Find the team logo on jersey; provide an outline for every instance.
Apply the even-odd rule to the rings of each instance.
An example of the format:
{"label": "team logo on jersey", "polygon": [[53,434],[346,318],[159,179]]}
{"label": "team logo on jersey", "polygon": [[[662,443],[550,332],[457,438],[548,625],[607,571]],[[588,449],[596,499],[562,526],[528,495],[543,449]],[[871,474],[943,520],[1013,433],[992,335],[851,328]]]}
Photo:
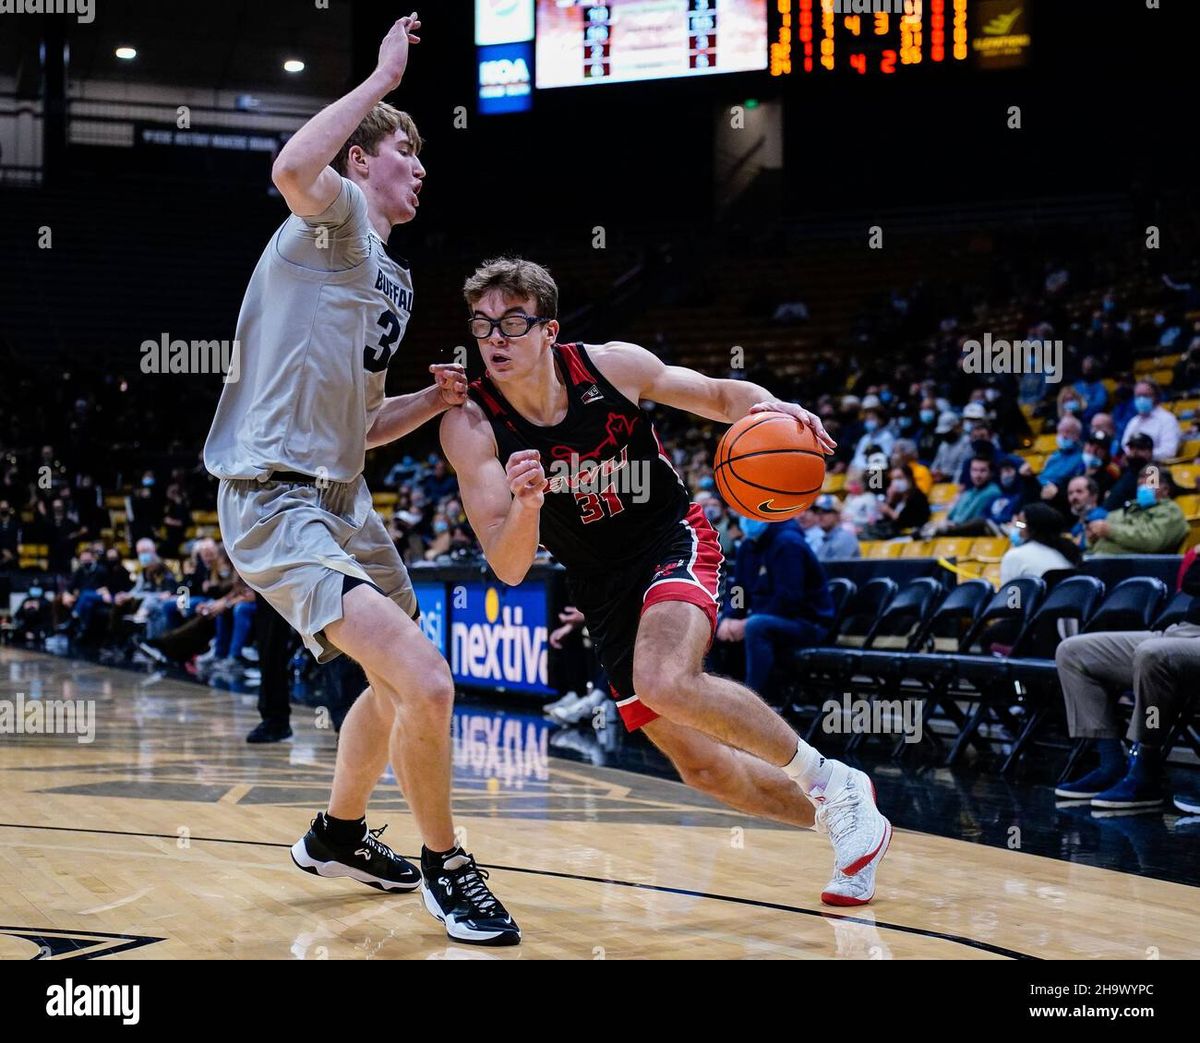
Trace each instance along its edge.
{"label": "team logo on jersey", "polygon": [[582,398],[582,403],[586,405],[601,399],[603,397],[601,392],[597,385],[593,384],[588,390],[583,393]]}
{"label": "team logo on jersey", "polygon": [[638,417],[630,417],[618,412],[610,412],[605,424],[606,437],[591,451],[581,452],[576,448],[565,445],[555,445],[550,448],[550,456],[557,460],[576,458],[580,460],[600,460],[607,450],[617,450],[621,438],[631,435],[638,421]]}
{"label": "team logo on jersey", "polygon": [[682,560],[659,565],[656,569],[653,575],[652,582],[667,574],[683,567],[684,563]]}

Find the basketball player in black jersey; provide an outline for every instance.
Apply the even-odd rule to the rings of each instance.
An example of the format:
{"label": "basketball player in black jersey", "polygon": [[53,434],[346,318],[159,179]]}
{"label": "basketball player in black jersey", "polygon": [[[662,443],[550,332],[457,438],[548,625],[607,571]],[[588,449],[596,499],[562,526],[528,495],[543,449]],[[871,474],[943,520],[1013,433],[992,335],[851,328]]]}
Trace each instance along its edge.
{"label": "basketball player in black jersey", "polygon": [[890,842],[891,826],[875,806],[874,787],[865,774],[819,754],[753,692],[731,679],[705,674],[702,664],[716,625],[722,557],[716,533],[690,498],[639,402],[647,399],[729,424],[754,411],[779,410],[808,426],[828,450],[835,446],[816,416],[747,381],[713,379],[690,369],[668,365],[633,343],[557,344],[557,289],[547,270],[529,261],[503,257],[480,267],[464,284],[472,331],[487,370],[469,389],[470,401],[441,419],[442,446],[458,474],[464,507],[495,574],[511,586],[522,582],[541,543],[565,568],[572,602],[583,612],[627,729],[642,729],[673,763],[685,782],[738,810],[828,833],[834,846],[834,876],[821,894],[824,902],[840,905],[864,904],[873,896],[875,871]]}

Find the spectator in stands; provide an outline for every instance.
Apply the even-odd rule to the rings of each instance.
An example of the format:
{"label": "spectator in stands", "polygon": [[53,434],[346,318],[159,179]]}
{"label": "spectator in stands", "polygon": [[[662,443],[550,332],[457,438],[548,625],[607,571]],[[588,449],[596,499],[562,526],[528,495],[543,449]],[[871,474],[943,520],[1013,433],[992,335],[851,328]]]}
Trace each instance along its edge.
{"label": "spectator in stands", "polygon": [[1074,384],[1074,389],[1083,399],[1085,404],[1079,418],[1085,423],[1089,423],[1094,415],[1106,407],[1108,400],[1108,392],[1103,382],[1101,370],[1098,359],[1092,355],[1086,355],[1081,362],[1081,374]]}
{"label": "spectator in stands", "polygon": [[916,444],[918,457],[923,464],[927,465],[931,464],[942,442],[937,432],[938,414],[937,404],[934,398],[927,396],[920,400],[917,418],[919,423],[912,436]]}
{"label": "spectator in stands", "polygon": [[1042,470],[1038,477],[1043,501],[1053,501],[1060,497],[1070,479],[1084,472],[1083,447],[1081,442],[1082,424],[1076,417],[1068,415],[1061,418],[1057,426],[1057,448],[1044,462]]}
{"label": "spectator in stands", "polygon": [[1119,441],[1116,437],[1114,420],[1112,414],[1101,412],[1092,415],[1089,425],[1089,437],[1107,437],[1108,445],[1108,454],[1111,459],[1121,452],[1121,446]]}
{"label": "spectator in stands", "polygon": [[1099,503],[1100,489],[1095,479],[1084,474],[1070,480],[1067,490],[1067,497],[1072,516],[1076,519],[1070,530],[1071,537],[1080,547],[1085,545],[1085,527],[1090,522],[1106,518],[1108,513]]}
{"label": "spectator in stands", "polygon": [[1120,476],[1121,470],[1110,458],[1111,439],[1103,433],[1093,432],[1088,435],[1084,441],[1083,453],[1084,475],[1096,482],[1101,499],[1106,496]]}
{"label": "spectator in stands", "polygon": [[57,575],[67,575],[70,571],[77,543],[85,535],[77,515],[69,514],[62,499],[55,497],[43,524],[44,541],[48,546],[48,572]]}
{"label": "spectator in stands", "polygon": [[157,540],[157,527],[161,520],[163,512],[162,505],[156,491],[157,480],[152,470],[147,470],[143,474],[139,484],[126,499],[128,538],[130,543],[135,544],[144,539]]}
{"label": "spectator in stands", "polygon": [[970,467],[973,459],[982,457],[991,460],[993,473],[998,473],[1000,461],[1006,457],[999,447],[989,422],[985,419],[973,422],[969,433],[970,441],[970,453],[963,463],[955,480],[960,486],[965,487],[970,484]]}
{"label": "spectator in stands", "polygon": [[451,545],[451,526],[443,510],[439,508],[433,517],[432,528],[434,536],[424,553],[425,560],[434,561],[441,556],[449,553]]}
{"label": "spectator in stands", "polygon": [[790,521],[772,523],[748,519],[742,522],[745,535],[737,550],[733,574],[715,636],[717,643],[745,642],[745,684],[770,701],[769,684],[777,657],[794,650],[818,645],[827,638],[834,613],[833,601],[826,586],[826,572],[795,525]]}
{"label": "spectator in stands", "polygon": [[964,433],[961,419],[958,414],[951,411],[944,411],[937,420],[936,434],[941,438],[941,442],[932,461],[931,468],[935,482],[955,481],[965,460],[969,459],[971,447],[969,437]]}
{"label": "spectator in stands", "polygon": [[929,469],[919,462],[916,443],[909,439],[897,439],[893,447],[889,465],[894,469],[906,467],[910,470],[915,487],[927,498],[933,484],[933,477]]}
{"label": "spectator in stands", "polygon": [[95,583],[73,583],[70,590],[71,597],[68,607],[72,608],[72,632],[81,643],[87,644],[100,635],[95,632],[101,612],[108,613],[117,596],[130,590],[133,584],[116,548],[109,548],[105,553],[103,568]]}
{"label": "spectator in stands", "polygon": [[863,401],[863,434],[857,443],[849,466],[853,469],[863,470],[869,466],[868,459],[872,452],[889,455],[895,440],[894,435],[887,427],[887,414],[881,405],[878,396],[868,395]]}
{"label": "spectator in stands", "polygon": [[1153,441],[1149,435],[1139,434],[1132,437],[1126,446],[1123,465],[1119,476],[1110,488],[1102,506],[1111,513],[1135,498],[1139,475],[1144,467],[1153,461]]}
{"label": "spectator in stands", "polygon": [[817,526],[821,534],[815,548],[818,559],[822,561],[860,557],[861,552],[856,535],[842,524],[842,509],[835,497],[830,494],[821,494],[814,502],[808,511],[817,518]]}
{"label": "spectator in stands", "polygon": [[1060,419],[1067,416],[1082,419],[1087,409],[1087,399],[1071,384],[1063,386],[1057,397],[1057,415]]}
{"label": "spectator in stands", "polygon": [[1146,434],[1152,438],[1154,446],[1154,460],[1161,461],[1172,459],[1177,455],[1181,438],[1181,430],[1177,418],[1160,404],[1161,396],[1157,385],[1151,380],[1141,380],[1135,385],[1133,402],[1136,415],[1126,425],[1122,438],[1122,445],[1127,448],[1131,439],[1138,434]]}
{"label": "spectator in stands", "polygon": [[1010,534],[1012,546],[1001,558],[1000,579],[1002,584],[1025,576],[1040,577],[1049,571],[1075,568],[1082,562],[1082,554],[1079,548],[1064,535],[1065,523],[1061,513],[1042,503],[1030,503],[1018,514]]}
{"label": "spectator in stands", "polygon": [[923,535],[927,536],[938,535],[949,536],[982,535],[988,531],[987,520],[991,505],[1001,494],[1001,490],[994,480],[991,460],[985,457],[972,458],[970,470],[970,483],[955,499],[951,505],[944,520],[926,526]]}
{"label": "spectator in stands", "polygon": [[122,617],[135,612],[137,622],[144,622],[148,616],[149,608],[151,602],[175,597],[178,579],[166,566],[158,555],[154,541],[148,537],[137,541],[138,570],[132,588],[114,595],[112,613],[110,619],[110,637],[115,636],[118,620]]}
{"label": "spectator in stands", "polygon": [[883,500],[877,505],[881,516],[879,520],[865,529],[863,535],[865,539],[884,540],[906,534],[926,524],[930,516],[930,509],[927,497],[917,485],[912,469],[906,464],[891,467],[888,476],[889,482]]}
{"label": "spectator in stands", "polygon": [[235,571],[231,590],[222,597],[199,604],[197,614],[214,620],[216,641],[214,647],[213,670],[219,672],[235,672],[244,671],[252,664],[242,655],[253,631],[256,611],[255,595]]}
{"label": "spectator in stands", "polygon": [[421,484],[424,492],[430,502],[436,504],[458,492],[458,482],[456,477],[449,473],[448,466],[445,460],[439,457],[433,462],[431,471],[424,479]]}
{"label": "spectator in stands", "polygon": [[1000,494],[990,505],[987,516],[987,530],[994,535],[1007,535],[1008,529],[1018,512],[1027,504],[1040,501],[1041,488],[1029,464],[1015,457],[1006,456],[1001,459],[998,475]]}
{"label": "spectator in stands", "polygon": [[[847,494],[841,506],[840,522],[854,534],[862,532],[866,527],[879,519],[878,500],[875,489],[869,490],[865,487],[862,472],[853,472],[848,475],[845,487]],[[882,474],[877,472],[880,487],[882,485]],[[867,473],[867,477],[874,479],[877,476]]]}
{"label": "spectator in stands", "polygon": [[1090,522],[1085,527],[1088,551],[1097,554],[1175,554],[1188,533],[1188,525],[1182,509],[1171,499],[1176,489],[1170,470],[1154,465],[1144,466],[1139,474],[1135,501],[1110,513],[1106,518]]}
{"label": "spectator in stands", "polygon": [[[1179,589],[1195,597],[1185,621],[1159,631],[1107,632],[1074,636],[1059,644],[1056,657],[1071,738],[1094,738],[1100,766],[1054,789],[1057,796],[1067,799],[1087,799],[1100,808],[1128,809],[1159,806],[1164,800],[1162,748],[1179,713],[1195,690],[1195,678],[1200,671],[1200,561],[1193,554],[1181,570]],[[1125,735],[1132,745],[1127,757],[1122,746],[1116,714],[1117,699],[1132,688],[1135,705]]]}
{"label": "spectator in stands", "polygon": [[160,550],[163,556],[169,558],[179,558],[180,546],[186,535],[186,531],[191,521],[191,509],[181,485],[172,482],[166,489],[166,504],[163,519],[165,534]]}
{"label": "spectator in stands", "polygon": [[[824,539],[824,530],[820,527],[819,518],[810,508],[797,516],[796,521],[801,532],[815,553],[820,546]],[[736,524],[736,517],[732,522]]]}
{"label": "spectator in stands", "polygon": [[19,564],[19,546],[21,542],[20,520],[7,499],[0,499],[0,570],[7,570],[16,569]]}
{"label": "spectator in stands", "polygon": [[0,499],[8,502],[16,513],[32,504],[32,497],[29,484],[20,478],[18,469],[15,465],[6,468],[3,478],[0,482]]}
{"label": "spectator in stands", "polygon": [[1200,336],[1193,336],[1175,368],[1172,386],[1175,390],[1190,393],[1200,390]]}

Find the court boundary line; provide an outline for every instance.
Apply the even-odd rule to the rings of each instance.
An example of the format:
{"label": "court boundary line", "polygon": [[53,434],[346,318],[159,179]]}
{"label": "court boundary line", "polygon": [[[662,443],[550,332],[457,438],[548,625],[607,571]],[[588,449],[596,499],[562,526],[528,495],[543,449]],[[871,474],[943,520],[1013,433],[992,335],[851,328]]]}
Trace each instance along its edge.
{"label": "court boundary line", "polygon": [[[839,920],[891,931],[942,940],[1016,960],[1039,961],[1040,957],[967,937],[928,929],[867,919],[847,914],[829,912],[762,900],[641,882],[489,863],[478,863],[481,867],[501,871],[622,887],[697,898],[833,920]],[[26,829],[178,840],[177,834],[170,834],[0,822],[0,828]],[[206,842],[291,849],[289,843],[189,835],[189,842]],[[402,855],[414,861],[416,856]]]}

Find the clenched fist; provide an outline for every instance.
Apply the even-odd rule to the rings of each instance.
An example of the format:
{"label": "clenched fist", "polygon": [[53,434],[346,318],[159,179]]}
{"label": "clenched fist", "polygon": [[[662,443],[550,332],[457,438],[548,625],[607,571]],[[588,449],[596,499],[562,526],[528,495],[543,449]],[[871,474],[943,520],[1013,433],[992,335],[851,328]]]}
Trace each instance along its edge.
{"label": "clenched fist", "polygon": [[522,450],[511,455],[506,466],[506,474],[513,497],[527,507],[540,508],[543,504],[546,479],[539,452],[535,450]]}

